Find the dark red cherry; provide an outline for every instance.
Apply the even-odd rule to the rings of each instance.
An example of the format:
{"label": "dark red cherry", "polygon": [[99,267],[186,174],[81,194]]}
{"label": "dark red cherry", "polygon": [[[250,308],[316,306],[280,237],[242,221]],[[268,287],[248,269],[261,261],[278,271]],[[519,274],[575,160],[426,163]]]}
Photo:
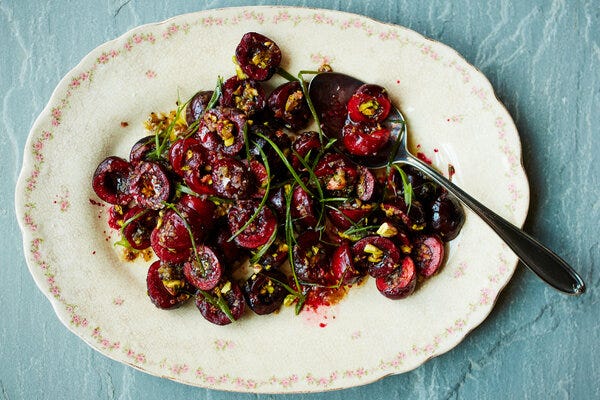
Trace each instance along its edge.
{"label": "dark red cherry", "polygon": [[120,229],[124,221],[124,214],[130,209],[126,206],[114,205],[109,208],[108,213],[108,224],[110,228],[118,230]]}
{"label": "dark red cherry", "polygon": [[352,252],[354,257],[354,263],[359,270],[367,270],[370,275],[374,277],[379,277],[387,275],[391,273],[399,266],[401,254],[394,242],[386,238],[378,236],[370,236],[362,239],[355,243],[352,248]]}
{"label": "dark red cherry", "polygon": [[93,176],[92,185],[94,191],[100,199],[110,204],[125,205],[129,203],[133,198],[129,189],[129,178],[131,167],[129,162],[121,158],[114,156],[110,156],[103,160],[96,169]]}
{"label": "dark red cherry", "polygon": [[150,236],[156,225],[158,212],[154,210],[145,209],[141,207],[137,206],[130,209],[124,216],[124,222],[128,224],[123,229],[123,234],[126,239],[132,248],[139,250],[143,250],[151,246]]}
{"label": "dark red cherry", "polygon": [[342,142],[347,152],[357,156],[374,156],[387,144],[390,136],[390,130],[386,127],[379,124],[355,123],[349,121],[344,126],[342,132]]}
{"label": "dark red cherry", "polygon": [[381,208],[387,216],[393,220],[403,223],[410,231],[420,231],[424,229],[426,225],[426,215],[421,203],[416,200],[412,200],[409,207],[401,196],[387,202],[381,204]]}
{"label": "dark red cherry", "polygon": [[[267,207],[262,207],[255,218],[250,222],[248,226],[235,237],[236,242],[241,246],[245,248],[254,249],[265,244],[277,228],[277,219],[272,211]],[[251,200],[240,200],[232,207],[227,215],[227,218],[230,230],[235,233],[243,227],[250,219],[259,207],[259,202]]]}
{"label": "dark red cherry", "polygon": [[191,190],[200,195],[215,195],[216,191],[213,187],[213,183],[211,175],[211,165],[204,165],[199,159],[193,158],[188,161],[188,165],[186,168],[182,169],[184,182],[188,185]]}
{"label": "dark red cherry", "polygon": [[205,296],[201,293],[198,293],[196,299],[196,305],[203,317],[210,322],[217,325],[226,325],[233,322],[219,306],[216,302],[220,299],[226,304],[234,320],[238,320],[243,314],[245,310],[245,303],[243,294],[238,284],[233,281],[228,280],[220,283],[217,287],[206,293],[211,297]]}
{"label": "dark red cherry", "polygon": [[332,267],[332,273],[334,277],[338,282],[341,280],[342,284],[352,284],[359,280],[363,274],[354,267],[353,256],[350,244],[345,240],[335,251],[332,256],[331,269]]}
{"label": "dark red cherry", "polygon": [[228,108],[218,107],[204,112],[196,136],[207,150],[230,156],[237,155],[244,147],[245,140],[244,135],[244,127],[246,123],[246,115],[240,110],[233,108]]}
{"label": "dark red cherry", "polygon": [[282,284],[287,282],[287,276],[277,269],[266,270],[264,269],[259,272],[252,275],[246,280],[242,288],[246,302],[250,309],[259,315],[264,315],[272,313],[280,308],[288,292]]}
{"label": "dark red cherry", "polygon": [[241,264],[246,258],[247,260],[248,250],[238,245],[235,240],[229,240],[233,234],[230,228],[226,217],[221,217],[215,222],[216,232],[209,237],[208,241],[210,245],[215,251],[219,259],[223,261],[222,264],[225,274],[230,274],[234,268]]}
{"label": "dark red cherry", "polygon": [[435,274],[441,266],[444,259],[444,244],[440,238],[436,235],[418,235],[413,242],[413,251],[412,256],[419,274],[425,277],[429,277]]}
{"label": "dark red cherry", "polygon": [[376,287],[384,296],[394,300],[405,298],[414,292],[417,282],[417,274],[413,260],[408,256],[406,256],[402,259],[401,266],[388,275],[376,278]]}
{"label": "dark red cherry", "polygon": [[252,193],[256,188],[252,179],[252,174],[248,167],[243,162],[233,158],[226,157],[222,157],[213,162],[211,175],[212,179],[212,187],[219,196],[231,199],[248,199]]}
{"label": "dark red cherry", "polygon": [[373,173],[367,168],[359,165],[358,170],[358,181],[356,184],[356,194],[359,199],[363,201],[369,201],[374,194],[376,182]]}
{"label": "dark red cherry", "polygon": [[236,75],[224,81],[222,93],[220,100],[220,105],[224,107],[236,108],[244,112],[247,116],[251,116],[263,110],[266,105],[266,97],[263,89],[259,83],[251,79],[239,79]]}
{"label": "dark red cherry", "polygon": [[310,117],[310,110],[307,103],[301,86],[299,81],[291,81],[283,84],[275,89],[269,96],[267,102],[269,108],[276,119],[281,121],[287,127],[293,130],[299,130],[304,128],[308,125]]}
{"label": "dark red cherry", "polygon": [[294,221],[299,225],[305,228],[314,228],[318,223],[318,218],[316,214],[314,200],[301,186],[296,186],[293,191],[291,202],[291,215]]}
{"label": "dark red cherry", "polygon": [[363,203],[359,201],[357,202],[349,202],[338,205],[335,208],[327,210],[327,214],[332,223],[340,230],[346,230],[366,217],[373,211],[373,205],[369,203]]}
{"label": "dark red cherry", "polygon": [[216,287],[220,280],[223,274],[223,270],[220,261],[212,248],[204,245],[196,245],[196,252],[192,251],[189,259],[184,263],[183,271],[187,281],[195,287],[202,290],[210,290]]}
{"label": "dark red cherry", "polygon": [[158,274],[165,288],[171,295],[176,296],[184,295],[188,297],[191,289],[185,278],[183,271],[183,265],[178,263],[171,263],[161,262],[160,268],[158,270]]}
{"label": "dark red cherry", "polygon": [[207,235],[213,227],[215,222],[216,208],[215,204],[211,201],[203,197],[188,195],[183,195],[177,203],[177,209],[179,213],[187,222],[190,229],[194,235],[195,241],[198,243],[204,241]]}
{"label": "dark red cherry", "polygon": [[289,249],[287,244],[284,238],[278,235],[268,249],[256,263],[257,264],[267,270],[278,268],[288,259]]}
{"label": "dark red cherry", "polygon": [[142,138],[135,143],[131,148],[129,158],[131,163],[135,164],[141,161],[147,160],[148,154],[155,151],[156,147],[156,139],[155,135],[151,135]]}
{"label": "dark red cherry", "polygon": [[455,197],[449,195],[445,192],[434,201],[431,207],[431,228],[434,233],[438,234],[443,241],[450,241],[457,237],[465,221],[465,214],[461,205]]}
{"label": "dark red cherry", "polygon": [[270,178],[265,165],[255,159],[251,159],[250,161],[244,159],[244,164],[252,177],[251,181],[253,184],[251,190],[251,197],[258,199],[262,199],[266,193],[267,186]]}
{"label": "dark red cherry", "polygon": [[274,41],[256,32],[249,32],[243,36],[235,51],[235,56],[238,63],[243,72],[251,79],[262,81],[268,80],[276,71],[281,61],[281,51]]}
{"label": "dark red cherry", "polygon": [[192,97],[186,109],[186,121],[188,125],[191,125],[200,118],[201,118],[207,107],[213,95],[213,91],[199,91]]}
{"label": "dark red cherry", "polygon": [[205,149],[197,138],[186,138],[184,139],[180,139],[173,143],[169,150],[169,161],[174,173],[182,177],[189,171],[202,168],[208,161],[208,156]]}
{"label": "dark red cherry", "polygon": [[355,185],[358,179],[358,169],[347,158],[340,154],[336,153],[330,153],[324,155],[319,161],[314,170],[314,173],[321,183],[322,188],[333,194],[342,196],[351,194],[355,190]]}
{"label": "dark red cherry", "polygon": [[189,232],[183,219],[174,211],[170,209],[163,214],[160,223],[153,231],[150,238],[152,247],[156,255],[162,260],[166,262],[179,263],[183,262],[189,258],[192,245]]}
{"label": "dark red cherry", "polygon": [[391,108],[391,104],[386,90],[380,86],[372,84],[364,84],[355,91],[348,103],[348,114],[351,120],[355,122],[367,122],[376,123],[383,122],[387,117]]}
{"label": "dark red cherry", "polygon": [[310,230],[304,232],[297,238],[297,242],[293,248],[293,260],[295,272],[299,280],[308,283],[323,285],[335,284],[334,278],[331,271],[331,260],[332,248],[319,240],[319,233],[315,231]]}
{"label": "dark red cherry", "polygon": [[257,135],[260,134],[270,139],[280,150],[286,157],[290,152],[291,140],[284,130],[274,128],[269,125],[254,123],[249,130],[249,152],[252,157],[261,162],[264,162],[261,153],[261,149],[266,157],[268,163],[274,180],[282,180],[287,177],[288,173],[287,168],[285,167],[281,158],[270,144],[262,137]]}
{"label": "dark red cherry", "polygon": [[293,142],[292,147],[294,151],[291,156],[292,166],[297,170],[303,171],[305,168],[298,158],[298,156],[303,157],[308,165],[312,165],[312,160],[314,160],[319,153],[321,148],[321,144],[318,133],[313,131],[307,131],[298,135]]}
{"label": "dark red cherry", "polygon": [[159,269],[161,266],[161,261],[156,261],[150,265],[148,271],[146,280],[147,286],[147,292],[153,304],[157,307],[163,309],[171,309],[180,306],[183,302],[189,298],[189,295],[182,293],[176,296],[170,293],[164,285],[159,275]]}
{"label": "dark red cherry", "polygon": [[171,184],[166,171],[161,165],[153,162],[142,161],[137,164],[131,173],[130,178],[130,190],[139,206],[151,209],[158,210],[164,207],[164,203],[168,201],[171,195]]}

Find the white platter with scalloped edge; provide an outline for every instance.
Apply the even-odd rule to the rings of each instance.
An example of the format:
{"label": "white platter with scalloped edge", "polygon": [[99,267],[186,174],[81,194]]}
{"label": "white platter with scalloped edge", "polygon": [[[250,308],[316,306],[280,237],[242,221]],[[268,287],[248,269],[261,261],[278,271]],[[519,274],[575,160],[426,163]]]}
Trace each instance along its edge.
{"label": "white platter with scalloped edge", "polygon": [[403,27],[385,24],[357,15],[333,11],[285,7],[250,7],[212,10],[179,16],[163,22],[139,27],[93,50],[61,81],[30,132],[16,192],[17,213],[23,233],[25,253],[32,276],[65,325],[100,353],[146,372],[195,386],[243,392],[312,392],[356,386],[416,368],[429,359],[453,348],[490,313],[496,298],[515,270],[517,259],[483,222],[469,213],[460,236],[449,244],[447,263],[439,274],[419,287],[410,298],[391,302],[377,292],[372,279],[352,290],[340,303],[317,312],[295,315],[291,306],[277,314],[259,317],[248,312],[237,322],[220,328],[205,321],[192,303],[170,312],[157,309],[147,298],[145,278],[149,262],[124,262],[105,223],[107,207],[97,205],[89,182],[98,163],[109,155],[127,156],[130,146],[144,135],[143,123],[151,111],[173,110],[178,95],[184,100],[200,89],[213,89],[217,77],[234,75],[233,52],[244,32],[257,31],[273,39],[283,51],[282,67],[293,73],[330,63],[333,69],[385,87],[408,120],[413,150],[425,153],[442,172],[450,162],[455,168],[454,182],[519,227],[525,221],[530,193],[521,162],[519,135],[507,111],[497,99],[488,80],[455,51]]}

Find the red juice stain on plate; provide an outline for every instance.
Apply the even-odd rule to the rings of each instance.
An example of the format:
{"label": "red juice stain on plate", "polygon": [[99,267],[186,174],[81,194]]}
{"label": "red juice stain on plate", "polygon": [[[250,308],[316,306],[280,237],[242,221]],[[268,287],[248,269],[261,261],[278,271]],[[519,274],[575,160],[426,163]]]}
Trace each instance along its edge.
{"label": "red juice stain on plate", "polygon": [[95,200],[90,198],[89,200],[90,204],[97,206],[105,207],[103,206],[105,205]]}
{"label": "red juice stain on plate", "polygon": [[432,160],[426,156],[423,152],[417,152],[417,158],[418,158],[422,161],[426,163],[431,165],[432,164]]}
{"label": "red juice stain on plate", "polygon": [[312,287],[306,295],[306,299],[301,314],[305,317],[305,321],[314,326],[317,326],[323,328],[327,327],[329,318],[335,319],[335,315],[333,315],[335,305],[344,297],[348,290],[346,287],[335,288]]}

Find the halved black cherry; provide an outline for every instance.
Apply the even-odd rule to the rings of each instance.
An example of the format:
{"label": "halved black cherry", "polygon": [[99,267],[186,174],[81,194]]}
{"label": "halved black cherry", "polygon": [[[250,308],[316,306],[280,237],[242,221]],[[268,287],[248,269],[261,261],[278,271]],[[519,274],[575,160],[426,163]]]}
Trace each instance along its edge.
{"label": "halved black cherry", "polygon": [[123,235],[133,249],[142,250],[151,246],[150,237],[152,232],[156,225],[158,212],[154,210],[145,209],[141,207],[137,206],[128,210],[123,219],[127,224],[123,229]]}
{"label": "halved black cherry", "polygon": [[288,292],[282,283],[286,284],[288,277],[277,269],[263,270],[252,275],[246,280],[242,288],[246,302],[250,309],[259,315],[264,315],[272,313],[280,308]]}
{"label": "halved black cherry", "polygon": [[435,199],[431,206],[431,228],[434,233],[438,234],[443,241],[450,241],[457,237],[465,221],[465,213],[463,208],[456,198],[444,192],[444,193]]}
{"label": "halved black cherry", "polygon": [[302,282],[324,285],[335,284],[333,276],[331,272],[331,255],[332,251],[331,247],[319,240],[319,233],[311,230],[303,233],[297,238],[297,242],[293,249],[293,262],[296,275]]}
{"label": "halved black cherry", "polygon": [[368,236],[358,241],[353,245],[352,250],[354,258],[354,263],[359,270],[367,270],[370,275],[377,278],[389,274],[399,267],[401,254],[394,242],[386,238],[378,236]]}
{"label": "halved black cherry", "polygon": [[166,262],[181,263],[189,258],[192,246],[191,239],[184,220],[173,210],[168,209],[161,218],[157,227],[152,231],[150,239],[152,248],[157,256],[162,260]]}
{"label": "halved black cherry", "polygon": [[244,127],[246,123],[246,115],[241,111],[235,108],[228,108],[218,107],[206,111],[203,115],[196,136],[207,150],[230,156],[237,155],[244,147],[245,140],[244,135]]}
{"label": "halved black cherry", "polygon": [[245,308],[245,303],[243,294],[238,284],[234,281],[226,280],[207,293],[210,297],[205,297],[202,293],[198,293],[196,297],[196,305],[203,317],[210,322],[217,325],[226,325],[233,322],[223,310],[216,304],[216,300],[222,299],[227,306],[234,320],[238,319],[243,315]]}
{"label": "halved black cherry", "polygon": [[335,196],[343,196],[348,195],[354,192],[356,183],[358,179],[358,170],[347,158],[340,154],[336,153],[327,153],[319,161],[314,170],[315,175],[319,178],[322,188]]}
{"label": "halved black cherry", "polygon": [[156,147],[156,139],[155,135],[149,135],[138,140],[131,148],[129,158],[131,163],[134,164],[138,163],[138,162],[147,160],[148,154],[155,151]]}
{"label": "halved black cherry", "polygon": [[418,235],[413,242],[413,252],[412,257],[419,274],[425,277],[429,277],[435,274],[441,266],[444,259],[444,244],[440,238],[436,235]]}
{"label": "halved black cherry", "polygon": [[129,182],[130,186],[130,190],[139,206],[151,209],[158,210],[164,207],[164,203],[169,200],[171,193],[171,182],[165,169],[159,164],[152,162],[142,161],[137,164],[131,173]]}
{"label": "halved black cherry", "polygon": [[213,91],[198,91],[192,98],[186,108],[186,121],[188,125],[191,125],[201,117],[205,111],[213,95]]}
{"label": "halved black cherry", "polygon": [[267,102],[268,106],[274,117],[282,122],[287,127],[293,130],[303,129],[308,125],[311,114],[299,81],[291,81],[283,84],[275,89],[269,96]]}
{"label": "halved black cherry", "polygon": [[263,110],[266,105],[266,97],[263,89],[257,81],[250,79],[239,79],[236,75],[224,81],[222,95],[220,99],[220,105],[224,107],[236,108],[244,112],[247,116],[251,116]]}
{"label": "halved black cherry", "polygon": [[[241,246],[245,248],[254,249],[265,244],[277,228],[277,219],[272,211],[267,207],[262,207],[258,212],[257,216],[248,224],[244,230],[235,237],[236,242]],[[252,200],[240,200],[232,207],[227,215],[227,218],[230,230],[235,233],[245,225],[259,208],[259,202]]]}
{"label": "halved black cherry", "polygon": [[233,158],[227,157],[223,157],[213,161],[211,174],[212,180],[212,187],[219,196],[231,199],[248,199],[255,189],[252,174],[248,167],[243,162]]}
{"label": "halved black cherry", "polygon": [[208,246],[202,245],[196,245],[196,252],[192,251],[189,260],[185,262],[183,269],[184,274],[189,283],[195,287],[202,290],[210,290],[216,287],[220,280],[223,274],[223,270],[221,263],[213,249]]}
{"label": "halved black cherry", "polygon": [[146,280],[147,286],[147,292],[150,299],[155,306],[162,309],[171,309],[180,306],[183,302],[189,298],[188,294],[183,293],[176,295],[171,294],[164,285],[159,275],[159,269],[161,266],[161,261],[156,261],[150,265],[148,271]]}
{"label": "halved black cherry", "polygon": [[387,144],[390,136],[390,130],[386,127],[378,123],[371,124],[367,123],[356,123],[349,121],[343,126],[342,135],[342,142],[347,152],[357,156],[374,156]]}
{"label": "halved black cherry", "polygon": [[314,228],[318,223],[318,218],[315,209],[315,203],[313,197],[300,186],[296,186],[293,191],[291,202],[291,215],[294,221],[300,226],[306,228]]}
{"label": "halved black cherry", "polygon": [[111,156],[105,159],[99,164],[94,173],[92,181],[92,186],[94,191],[100,199],[110,204],[125,205],[129,203],[133,197],[129,190],[129,178],[131,167],[129,162],[119,157]]}
{"label": "halved black cherry", "polygon": [[340,279],[342,284],[352,284],[359,280],[364,275],[354,267],[352,250],[349,242],[345,241],[333,252],[331,266],[332,270],[332,273],[334,277],[339,283]]}
{"label": "halved black cherry", "polygon": [[274,41],[256,32],[249,32],[243,36],[235,51],[235,56],[240,67],[245,74],[251,79],[262,81],[268,80],[276,71],[281,61],[281,51]]}
{"label": "halved black cherry", "polygon": [[401,266],[389,274],[387,275],[376,278],[376,287],[384,296],[395,300],[405,298],[414,292],[417,282],[417,275],[415,266],[413,260],[408,256],[406,256],[402,259]]}
{"label": "halved black cherry", "polygon": [[413,199],[408,206],[402,197],[396,197],[395,199],[385,202],[380,205],[386,216],[396,221],[401,222],[411,231],[420,231],[424,229],[426,225],[426,215],[422,205],[419,201]]}
{"label": "halved black cherry", "polygon": [[348,103],[348,114],[350,119],[355,122],[383,122],[387,117],[391,108],[391,104],[386,90],[382,86],[371,84],[364,84],[355,91]]}
{"label": "halved black cherry", "polygon": [[208,156],[205,149],[197,138],[186,138],[184,139],[179,139],[172,144],[169,150],[169,162],[174,173],[182,177],[187,173],[203,167],[208,161]]}

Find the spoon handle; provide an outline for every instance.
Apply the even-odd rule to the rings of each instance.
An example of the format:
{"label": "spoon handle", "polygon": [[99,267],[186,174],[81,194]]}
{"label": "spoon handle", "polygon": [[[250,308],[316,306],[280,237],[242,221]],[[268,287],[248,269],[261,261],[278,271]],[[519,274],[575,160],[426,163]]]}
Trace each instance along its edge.
{"label": "spoon handle", "polygon": [[579,295],[585,292],[585,285],[581,277],[563,260],[531,236],[493,212],[428,165],[409,153],[406,158],[397,161],[413,166],[427,175],[438,184],[445,188],[485,221],[505,242],[525,265],[549,285],[562,292],[574,295]]}

